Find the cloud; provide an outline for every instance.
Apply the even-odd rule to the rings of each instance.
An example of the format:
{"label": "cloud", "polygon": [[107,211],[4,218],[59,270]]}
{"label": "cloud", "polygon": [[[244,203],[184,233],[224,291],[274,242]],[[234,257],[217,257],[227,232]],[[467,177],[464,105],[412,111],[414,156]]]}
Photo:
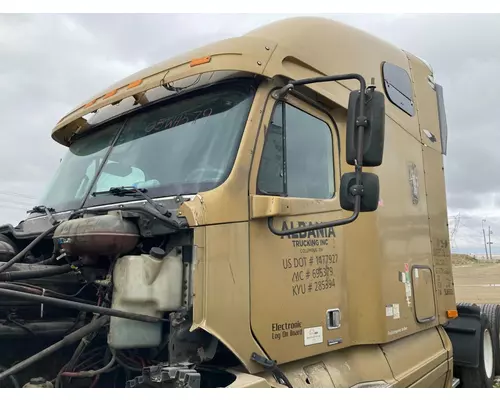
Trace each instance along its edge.
{"label": "cloud", "polygon": [[[34,205],[57,167],[65,150],[50,139],[51,129],[62,116],[78,104],[117,81],[149,65],[210,42],[244,33],[266,23],[297,14],[225,14],[221,15],[181,14],[61,14],[17,15],[0,15],[0,85],[2,92],[0,99],[1,127],[4,141],[0,149],[1,161],[0,220],[15,223],[24,216],[25,203]],[[423,58],[433,66],[437,81],[444,86],[449,129],[449,154],[445,162],[445,167],[450,214],[469,215],[476,226],[484,215],[494,218],[500,197],[500,179],[495,179],[495,172],[500,170],[500,158],[497,154],[500,143],[497,125],[496,95],[500,88],[496,75],[500,66],[500,15],[496,14],[399,14],[395,15],[367,14],[351,14],[329,15],[321,14],[365,30]],[[465,243],[474,243],[477,238],[462,227],[459,232]],[[20,193],[26,197],[21,198],[5,193]],[[324,38],[326,52],[329,38]]]}

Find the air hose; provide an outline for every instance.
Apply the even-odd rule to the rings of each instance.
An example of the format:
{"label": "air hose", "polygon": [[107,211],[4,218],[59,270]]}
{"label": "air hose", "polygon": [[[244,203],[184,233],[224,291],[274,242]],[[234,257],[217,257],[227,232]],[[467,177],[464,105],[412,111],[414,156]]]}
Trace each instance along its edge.
{"label": "air hose", "polygon": [[48,297],[34,294],[26,293],[8,289],[0,289],[0,295],[14,297],[26,300],[35,301],[44,304],[48,304],[64,308],[68,308],[105,315],[138,321],[151,323],[164,322],[168,322],[168,319],[166,319],[145,315],[127,312],[115,309],[103,307],[57,298]]}
{"label": "air hose", "polygon": [[0,281],[15,281],[33,279],[64,274],[70,272],[72,269],[71,265],[66,264],[68,265],[49,267],[41,267],[36,269],[25,271],[20,271],[4,272],[0,273]]}
{"label": "air hose", "polygon": [[45,231],[43,232],[35,239],[30,243],[20,252],[10,260],[4,264],[0,266],[0,273],[4,272],[9,268],[15,263],[19,261],[35,246],[48,235],[54,232],[58,225],[59,224],[55,224]]}
{"label": "air hose", "polygon": [[0,373],[0,381],[24,369],[46,357],[52,354],[58,350],[74,343],[91,333],[99,330],[110,321],[108,316],[102,316],[68,335],[61,340],[28,358],[16,364],[10,368]]}

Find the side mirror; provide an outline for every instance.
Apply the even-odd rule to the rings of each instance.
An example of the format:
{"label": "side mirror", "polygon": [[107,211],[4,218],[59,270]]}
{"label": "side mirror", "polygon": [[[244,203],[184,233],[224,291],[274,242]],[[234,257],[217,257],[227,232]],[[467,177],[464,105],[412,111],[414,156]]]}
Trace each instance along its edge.
{"label": "side mirror", "polygon": [[[381,165],[383,158],[384,142],[385,120],[385,105],[384,96],[381,92],[373,90],[368,90],[365,96],[366,101],[364,115],[367,119],[367,125],[364,130],[363,147],[363,166],[372,167]],[[360,91],[351,91],[349,99],[346,129],[346,162],[350,165],[355,165],[355,161],[357,157],[357,147],[358,137],[356,120],[360,117],[359,107],[360,103]]]}
{"label": "side mirror", "polygon": [[301,227],[283,230],[279,231],[273,228],[271,216],[268,221],[268,226],[273,234],[282,236],[300,233],[316,229],[345,225],[351,223],[356,220],[361,212],[368,212],[377,210],[379,202],[379,194],[380,188],[378,175],[363,172],[363,166],[374,167],[381,165],[383,159],[385,119],[385,99],[382,92],[375,91],[374,78],[371,85],[367,87],[365,78],[361,74],[351,73],[338,75],[317,77],[292,81],[273,94],[274,99],[278,99],[296,86],[322,82],[357,80],[359,84],[359,91],[350,91],[346,125],[346,162],[350,165],[356,165],[355,172],[342,174],[340,190],[340,204],[343,209],[353,211],[351,216],[337,220],[322,223],[309,227]]}
{"label": "side mirror", "polygon": [[[361,196],[361,203],[360,212],[369,212],[377,210],[379,199],[379,179],[376,174],[363,172],[361,175],[361,180],[363,187],[363,192]],[[350,172],[342,175],[340,189],[340,204],[343,210],[354,211],[355,201],[355,197],[352,193],[352,189],[356,182],[356,172]]]}

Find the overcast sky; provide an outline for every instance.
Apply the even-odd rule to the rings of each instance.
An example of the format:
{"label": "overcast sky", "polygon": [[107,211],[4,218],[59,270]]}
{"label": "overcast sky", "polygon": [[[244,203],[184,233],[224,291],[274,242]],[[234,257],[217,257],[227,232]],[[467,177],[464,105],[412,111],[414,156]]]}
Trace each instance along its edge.
{"label": "overcast sky", "polygon": [[[283,14],[198,15],[194,14],[124,14],[12,15],[2,14],[0,19],[0,124],[2,139],[0,150],[0,223],[16,223],[26,215],[24,211],[34,205],[57,167],[65,150],[50,139],[51,129],[66,112],[116,81],[147,66],[206,43],[240,34],[271,21],[291,16]],[[500,14],[363,15],[359,14],[323,15],[356,26],[389,41],[427,60],[434,68],[436,80],[444,86],[449,130],[449,148],[445,166],[450,218],[460,213],[461,220],[455,240],[458,251],[482,251],[481,221],[483,216],[491,226],[499,246],[492,251],[500,253],[500,165],[500,142],[495,95],[500,92]]]}

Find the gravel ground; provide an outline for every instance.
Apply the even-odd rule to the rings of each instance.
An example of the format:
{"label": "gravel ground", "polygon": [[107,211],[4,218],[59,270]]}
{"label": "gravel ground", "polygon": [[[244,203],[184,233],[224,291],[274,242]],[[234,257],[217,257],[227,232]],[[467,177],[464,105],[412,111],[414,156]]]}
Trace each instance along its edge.
{"label": "gravel ground", "polygon": [[459,302],[492,303],[500,303],[500,264],[482,263],[478,263],[457,265],[454,266],[454,278],[456,301]]}

